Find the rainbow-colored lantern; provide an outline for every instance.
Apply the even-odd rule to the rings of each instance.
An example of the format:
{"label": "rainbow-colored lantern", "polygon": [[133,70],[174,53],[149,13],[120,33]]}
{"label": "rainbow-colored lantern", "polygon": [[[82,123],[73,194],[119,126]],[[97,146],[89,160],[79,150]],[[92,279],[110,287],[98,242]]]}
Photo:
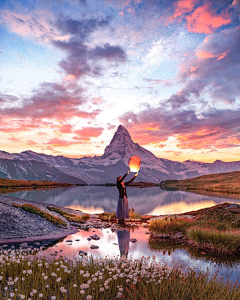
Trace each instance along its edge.
{"label": "rainbow-colored lantern", "polygon": [[134,156],[130,157],[130,158],[128,162],[128,165],[130,169],[131,172],[138,172],[140,168],[141,163],[141,159],[137,156]]}

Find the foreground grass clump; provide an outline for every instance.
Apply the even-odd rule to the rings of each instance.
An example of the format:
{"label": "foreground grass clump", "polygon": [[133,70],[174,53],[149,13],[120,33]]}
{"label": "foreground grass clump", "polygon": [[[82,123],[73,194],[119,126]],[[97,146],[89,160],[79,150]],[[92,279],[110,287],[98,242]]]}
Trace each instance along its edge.
{"label": "foreground grass clump", "polygon": [[139,213],[135,213],[134,208],[130,209],[132,210],[129,209],[129,218],[132,219],[142,219],[142,217]]}
{"label": "foreground grass clump", "polygon": [[65,222],[60,218],[53,216],[52,215],[41,210],[35,206],[29,204],[26,204],[22,205],[15,205],[13,206],[18,207],[30,213],[36,214],[40,216],[50,222],[59,227],[62,226],[66,227],[67,226],[66,222]]}
{"label": "foreground grass clump", "polygon": [[193,227],[192,227],[187,230],[187,236],[191,238],[195,243],[200,244],[209,244],[213,247],[217,247],[218,248],[223,252],[227,250],[235,251],[240,248],[240,230],[232,231],[220,231],[207,228]]}
{"label": "foreground grass clump", "polygon": [[168,234],[180,232],[184,234],[186,234],[186,230],[191,226],[192,226],[192,220],[184,220],[178,219],[164,220],[156,219],[151,221],[148,229],[156,234],[162,233],[164,234]]}
{"label": "foreground grass clump", "polygon": [[53,211],[60,214],[61,216],[65,217],[68,221],[73,222],[87,222],[85,221],[89,220],[90,216],[87,214],[85,214],[81,216],[71,214],[64,211],[60,209],[55,207],[51,207],[47,206],[47,208],[51,211]]}
{"label": "foreground grass clump", "polygon": [[239,287],[235,284],[220,282],[216,277],[210,278],[208,274],[201,272],[197,274],[194,270],[188,269],[185,274],[176,268],[170,269],[152,259],[151,263],[148,258],[144,258],[133,260],[129,260],[122,258],[94,260],[88,257],[83,259],[77,258],[72,261],[68,260],[54,260],[50,262],[44,259],[38,259],[35,257],[32,261],[22,251],[3,251],[0,256],[0,299],[12,299],[16,300],[21,299],[49,299],[53,300],[64,299],[72,300],[83,299],[91,300],[112,299],[116,298],[134,300],[152,300],[156,299],[167,300],[171,299],[182,300],[190,299],[201,300],[209,299],[214,300],[222,299],[231,300],[235,300],[239,299],[240,295]]}
{"label": "foreground grass clump", "polygon": [[116,213],[114,212],[110,213],[103,213],[99,214],[99,218],[103,221],[108,222],[112,221],[116,221]]}

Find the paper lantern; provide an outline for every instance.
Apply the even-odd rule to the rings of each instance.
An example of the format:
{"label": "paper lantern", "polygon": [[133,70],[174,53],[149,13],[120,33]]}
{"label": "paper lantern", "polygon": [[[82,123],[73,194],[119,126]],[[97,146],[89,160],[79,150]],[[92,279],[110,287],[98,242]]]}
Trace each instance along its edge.
{"label": "paper lantern", "polygon": [[137,156],[134,156],[130,157],[130,158],[128,162],[129,167],[131,172],[138,172],[140,168],[141,163],[141,159]]}

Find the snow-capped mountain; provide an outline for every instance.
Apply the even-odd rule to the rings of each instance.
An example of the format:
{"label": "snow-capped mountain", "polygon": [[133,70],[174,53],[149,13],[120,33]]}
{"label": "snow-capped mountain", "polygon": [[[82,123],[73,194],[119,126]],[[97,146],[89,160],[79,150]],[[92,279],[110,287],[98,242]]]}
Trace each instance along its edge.
{"label": "snow-capped mountain", "polygon": [[[191,161],[187,161],[183,163],[160,158],[156,157],[153,153],[133,142],[130,135],[125,127],[120,125],[114,135],[110,143],[106,148],[102,156],[86,157],[78,159],[72,159],[62,156],[55,156],[42,154],[31,151],[27,151],[17,154],[11,154],[0,150],[0,177],[5,178],[35,180],[39,180],[46,179],[60,182],[85,183],[114,183],[117,177],[126,173],[128,169],[128,161],[130,157],[136,155],[140,157],[142,162],[139,174],[135,181],[145,181],[158,183],[163,180],[172,179],[185,179],[207,174],[240,171],[240,161],[232,162],[225,162],[217,160],[213,163],[206,163]],[[130,173],[126,180],[130,179],[134,175]]]}

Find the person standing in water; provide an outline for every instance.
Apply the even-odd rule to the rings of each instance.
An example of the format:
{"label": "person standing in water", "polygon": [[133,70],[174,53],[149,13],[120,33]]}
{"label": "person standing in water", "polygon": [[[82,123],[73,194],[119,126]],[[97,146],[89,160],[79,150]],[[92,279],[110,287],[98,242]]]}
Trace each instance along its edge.
{"label": "person standing in water", "polygon": [[132,179],[125,183],[124,182],[125,177],[129,174],[130,171],[128,169],[128,171],[122,178],[121,176],[117,178],[117,187],[119,191],[119,196],[117,209],[116,218],[118,219],[118,223],[120,224],[124,224],[124,220],[125,218],[129,218],[129,212],[127,195],[126,190],[126,186],[134,180],[138,174],[137,172]]}

